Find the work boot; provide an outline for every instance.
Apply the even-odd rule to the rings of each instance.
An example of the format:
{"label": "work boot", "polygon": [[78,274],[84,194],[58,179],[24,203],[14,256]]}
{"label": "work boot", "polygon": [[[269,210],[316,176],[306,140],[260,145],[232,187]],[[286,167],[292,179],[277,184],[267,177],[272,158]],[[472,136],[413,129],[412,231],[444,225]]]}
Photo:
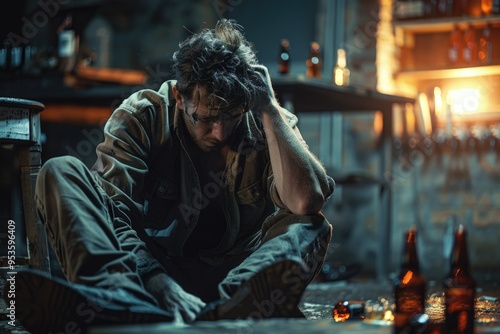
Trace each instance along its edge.
{"label": "work boot", "polygon": [[141,299],[124,289],[117,287],[111,287],[107,289],[100,287],[94,287],[68,282],[59,278],[51,277],[45,273],[32,270],[20,270],[11,279],[15,280],[15,294],[9,294],[10,285],[8,280],[4,288],[4,299],[8,305],[15,305],[16,317],[23,326],[31,333],[85,332],[86,328],[97,325],[116,325],[173,321],[173,316],[150,302]]}
{"label": "work boot", "polygon": [[220,300],[208,305],[200,314],[197,318],[197,321],[211,321],[225,319],[245,319],[250,318],[254,319],[273,318],[304,318],[304,316],[298,307],[300,300],[307,285],[308,271],[302,263],[291,260],[284,260],[273,264],[261,270],[241,285],[235,293],[228,299],[224,300]]}

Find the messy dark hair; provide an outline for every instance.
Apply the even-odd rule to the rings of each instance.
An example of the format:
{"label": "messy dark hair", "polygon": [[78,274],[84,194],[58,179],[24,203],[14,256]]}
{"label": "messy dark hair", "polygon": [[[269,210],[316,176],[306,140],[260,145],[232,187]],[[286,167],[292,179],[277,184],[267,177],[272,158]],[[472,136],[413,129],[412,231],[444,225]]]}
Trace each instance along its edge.
{"label": "messy dark hair", "polygon": [[233,20],[222,19],[217,22],[215,29],[205,29],[200,32],[189,37],[180,44],[180,49],[173,54],[173,67],[177,89],[184,98],[191,99],[195,87],[200,86],[206,88],[208,107],[221,112],[229,111],[239,106],[244,106],[246,112],[263,86],[261,77],[251,66],[257,64],[257,57],[250,44],[242,34],[242,27]]}

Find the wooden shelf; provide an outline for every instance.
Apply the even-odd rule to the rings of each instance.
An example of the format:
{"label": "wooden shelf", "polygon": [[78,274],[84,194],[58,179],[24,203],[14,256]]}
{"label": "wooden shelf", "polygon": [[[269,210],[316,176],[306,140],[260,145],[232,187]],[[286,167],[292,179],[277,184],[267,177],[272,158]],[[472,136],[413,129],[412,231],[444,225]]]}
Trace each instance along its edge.
{"label": "wooden shelf", "polygon": [[76,103],[84,105],[94,105],[109,106],[114,105],[125,97],[127,97],[141,86],[124,85],[115,83],[109,83],[97,81],[87,82],[88,86],[80,87],[73,86],[75,79],[71,76],[64,77],[61,75],[56,75],[52,74],[41,77],[0,77],[0,90],[4,96],[27,99],[38,101],[45,103]]}
{"label": "wooden shelf", "polygon": [[401,71],[398,73],[396,75],[398,79],[421,80],[448,79],[462,78],[469,77],[475,77],[491,75],[500,75],[500,65],[489,65],[485,66],[481,66],[462,68],[444,69],[422,70],[411,70]]}
{"label": "wooden shelf", "polygon": [[475,17],[462,17],[440,18],[418,19],[399,21],[394,21],[394,26],[396,29],[400,29],[407,33],[431,33],[447,31],[451,31],[454,25],[458,24],[461,28],[465,28],[469,24],[475,27],[483,27],[489,24],[495,25],[496,24],[500,24],[500,15],[491,15],[493,16]]}

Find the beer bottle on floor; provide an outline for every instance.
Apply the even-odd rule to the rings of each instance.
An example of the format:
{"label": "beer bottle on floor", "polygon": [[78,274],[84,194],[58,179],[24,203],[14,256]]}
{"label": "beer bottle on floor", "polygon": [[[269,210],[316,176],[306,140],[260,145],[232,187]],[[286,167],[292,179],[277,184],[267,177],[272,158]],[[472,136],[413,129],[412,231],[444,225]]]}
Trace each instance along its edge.
{"label": "beer bottle on floor", "polygon": [[466,231],[463,225],[459,225],[455,233],[454,243],[451,255],[451,264],[449,274],[445,277],[443,281],[445,305],[445,321],[446,333],[453,334],[469,334],[474,333],[475,297],[476,282],[470,273],[468,254],[466,239]]}
{"label": "beer bottle on floor", "polygon": [[411,227],[406,233],[406,237],[404,245],[400,273],[394,283],[394,295],[395,303],[393,333],[397,334],[406,333],[412,333],[413,329],[410,321],[413,316],[425,313],[426,291],[426,280],[420,273],[420,268],[417,251],[416,240],[416,227]]}

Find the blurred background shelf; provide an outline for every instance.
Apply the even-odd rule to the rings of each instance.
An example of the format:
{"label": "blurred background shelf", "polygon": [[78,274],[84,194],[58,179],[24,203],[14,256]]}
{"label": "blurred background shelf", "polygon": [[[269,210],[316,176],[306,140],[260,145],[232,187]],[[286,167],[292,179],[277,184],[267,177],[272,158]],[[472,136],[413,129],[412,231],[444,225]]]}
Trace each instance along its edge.
{"label": "blurred background shelf", "polygon": [[500,75],[500,65],[485,65],[483,66],[466,67],[456,68],[450,68],[419,70],[404,70],[397,73],[396,75],[398,79],[424,80],[441,79],[449,79],[469,77],[476,77],[488,75]]}
{"label": "blurred background shelf", "polygon": [[500,24],[500,15],[491,15],[486,17],[456,17],[434,18],[425,18],[427,19],[420,18],[404,20],[395,20],[394,25],[395,29],[400,29],[408,33],[431,33],[436,32],[451,31],[455,25],[459,25],[462,29],[468,25],[479,28],[485,27],[488,24],[497,25],[495,24]]}

